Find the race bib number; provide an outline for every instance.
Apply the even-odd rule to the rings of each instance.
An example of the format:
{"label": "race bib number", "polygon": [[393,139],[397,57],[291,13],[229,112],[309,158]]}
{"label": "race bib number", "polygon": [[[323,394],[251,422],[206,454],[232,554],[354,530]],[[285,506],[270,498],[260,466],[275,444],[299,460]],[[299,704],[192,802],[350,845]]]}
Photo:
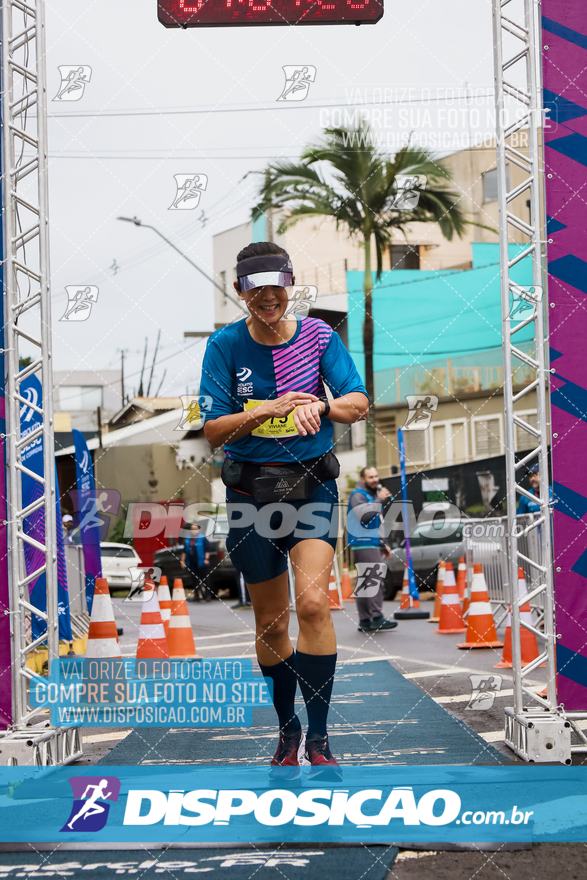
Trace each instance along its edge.
{"label": "race bib number", "polygon": [[[272,417],[260,425],[250,433],[255,436],[274,437],[284,438],[291,436],[297,436],[298,434],[293,418],[294,409],[288,416],[280,417]],[[244,404],[245,411],[251,410],[263,403],[264,401],[248,399]]]}

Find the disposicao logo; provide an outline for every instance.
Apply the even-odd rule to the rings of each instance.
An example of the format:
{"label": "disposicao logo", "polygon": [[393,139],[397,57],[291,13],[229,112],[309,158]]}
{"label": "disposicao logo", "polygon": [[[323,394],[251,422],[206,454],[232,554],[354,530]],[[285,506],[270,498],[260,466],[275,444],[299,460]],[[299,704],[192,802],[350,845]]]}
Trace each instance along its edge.
{"label": "disposicao logo", "polygon": [[[439,789],[427,792],[416,802],[412,787],[394,787],[385,801],[382,789],[370,789],[359,791],[349,796],[349,791],[326,789],[307,790],[299,795],[290,790],[270,790],[260,794],[250,790],[173,790],[167,795],[159,790],[129,790],[123,825],[152,825],[164,820],[164,825],[179,825],[200,826],[210,823],[217,825],[229,825],[233,817],[252,815],[258,824],[266,826],[279,826],[293,821],[293,825],[314,826],[323,824],[338,826],[345,824],[345,820],[360,828],[388,825],[393,819],[401,820],[406,825],[446,825],[452,823],[460,813],[461,799],[453,790]],[[371,800],[380,811],[375,814],[372,807],[367,815],[363,811],[364,805]]]}
{"label": "disposicao logo", "polygon": [[96,832],[102,830],[107,822],[110,806],[109,801],[117,803],[121,785],[119,778],[98,776],[92,777],[81,776],[68,779],[72,789],[74,800],[70,815],[61,832]]}

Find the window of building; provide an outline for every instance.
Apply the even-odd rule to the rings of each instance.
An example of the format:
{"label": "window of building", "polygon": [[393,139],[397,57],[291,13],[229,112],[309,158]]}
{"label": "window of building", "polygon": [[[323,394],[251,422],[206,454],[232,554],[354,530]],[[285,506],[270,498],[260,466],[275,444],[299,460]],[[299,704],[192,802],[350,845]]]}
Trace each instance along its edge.
{"label": "window of building", "polygon": [[218,274],[220,274],[220,285],[222,289],[223,293],[224,300],[226,300],[227,296],[226,279],[226,271],[222,271]]}
{"label": "window of building", "polygon": [[333,430],[334,428],[333,439],[334,451],[338,453],[344,452],[352,450],[352,436],[351,425],[333,422]]}
{"label": "window of building", "polygon": [[468,457],[468,447],[466,425],[466,420],[453,420],[442,423],[432,423],[432,447],[431,454],[433,465],[437,467],[454,464],[466,461]]}
{"label": "window of building", "polygon": [[427,464],[429,460],[428,451],[428,438],[429,430],[421,431],[408,430],[403,432],[406,458],[406,464],[409,466],[417,466]]}
{"label": "window of building", "polygon": [[473,419],[474,454],[476,458],[486,458],[503,454],[502,433],[502,422],[500,416],[490,416],[492,417],[476,418]]}
{"label": "window of building", "polygon": [[99,407],[103,406],[103,390],[102,386],[80,385],[75,385],[67,386],[63,385],[58,387],[57,391],[58,395],[59,409],[63,411],[95,410]]}
{"label": "window of building", "polygon": [[[529,450],[533,448],[537,445],[538,441],[535,437],[517,424],[515,427],[516,435],[516,451]],[[537,428],[537,411],[516,411],[516,415],[533,428]]]}
{"label": "window of building", "polygon": [[[493,169],[482,174],[483,186],[483,202],[495,201],[498,197],[497,180],[497,169]],[[508,192],[510,189],[510,169],[509,165],[506,165],[506,185]]]}
{"label": "window of building", "polygon": [[420,257],[418,245],[398,245],[394,244],[389,247],[390,255],[390,264],[392,270],[405,269],[416,270],[420,270]]}

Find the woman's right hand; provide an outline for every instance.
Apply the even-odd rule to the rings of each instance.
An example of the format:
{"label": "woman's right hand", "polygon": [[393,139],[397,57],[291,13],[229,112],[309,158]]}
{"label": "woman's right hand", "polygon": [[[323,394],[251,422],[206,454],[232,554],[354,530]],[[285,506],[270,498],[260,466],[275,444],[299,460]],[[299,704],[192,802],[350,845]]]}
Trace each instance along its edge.
{"label": "woman's right hand", "polygon": [[285,394],[273,400],[266,400],[252,411],[257,419],[261,422],[271,418],[282,418],[287,416],[298,406],[317,401],[319,398],[309,393],[293,391]]}

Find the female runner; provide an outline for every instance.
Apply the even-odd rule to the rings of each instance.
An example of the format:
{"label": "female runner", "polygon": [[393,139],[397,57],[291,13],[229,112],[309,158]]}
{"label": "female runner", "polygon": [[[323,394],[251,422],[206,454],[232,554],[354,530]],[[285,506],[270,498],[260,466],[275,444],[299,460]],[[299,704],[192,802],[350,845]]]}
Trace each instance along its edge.
{"label": "female runner", "polygon": [[[368,416],[369,403],[366,391],[351,358],[338,335],[322,319],[286,317],[288,302],[286,288],[294,284],[293,268],[287,252],[272,242],[249,244],[238,254],[236,290],[251,315],[219,330],[209,338],[203,364],[200,393],[214,399],[203,428],[212,447],[224,446],[226,454],[222,477],[227,489],[229,528],[227,547],[235,568],[243,573],[253,604],[256,626],[256,653],[263,676],[273,680],[273,701],[279,722],[279,742],[271,764],[274,775],[298,776],[303,730],[293,707],[299,682],[307,712],[306,756],[312,777],[339,776],[340,769],[329,748],[326,726],[336,662],[336,639],[329,606],[328,588],[338,530],[336,516],[338,463],[332,451],[333,421],[349,425]],[[299,634],[295,653],[289,635],[288,553],[294,573]],[[325,384],[333,397],[326,398]]]}

